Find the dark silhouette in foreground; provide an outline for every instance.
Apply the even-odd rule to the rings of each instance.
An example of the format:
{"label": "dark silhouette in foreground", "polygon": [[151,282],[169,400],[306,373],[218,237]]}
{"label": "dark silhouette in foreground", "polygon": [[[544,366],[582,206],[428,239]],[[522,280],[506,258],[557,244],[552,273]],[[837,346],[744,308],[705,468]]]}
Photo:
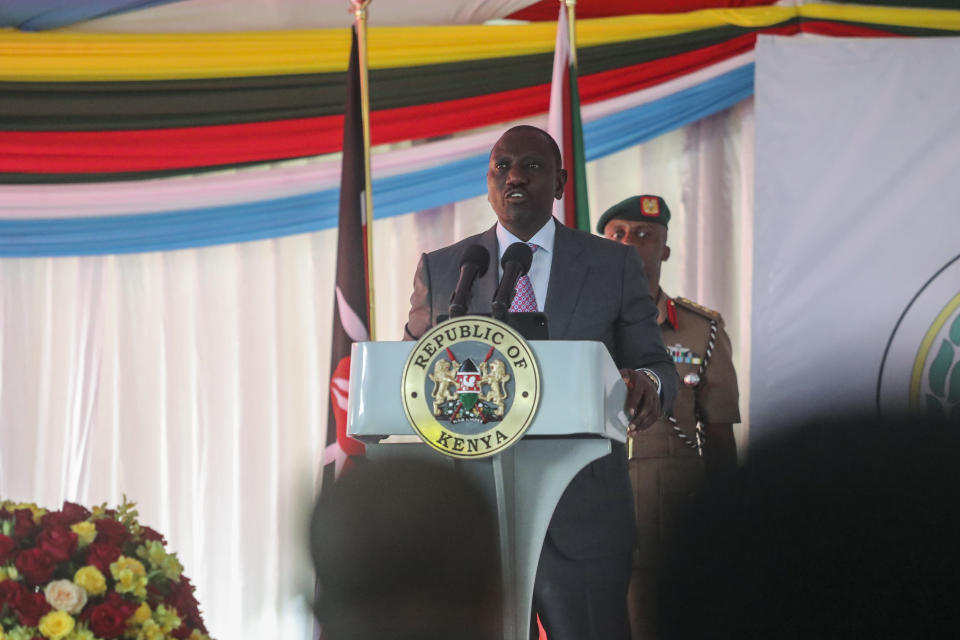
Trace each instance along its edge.
{"label": "dark silhouette in foreground", "polygon": [[667,560],[661,590],[663,638],[922,638],[956,636],[960,617],[958,602],[960,575],[960,476],[958,427],[913,417],[881,422],[871,415],[806,424],[751,451],[746,464],[725,482],[710,487],[678,532]]}
{"label": "dark silhouette in foreground", "polygon": [[501,636],[501,592],[496,517],[479,489],[451,469],[437,463],[393,460],[364,463],[353,468],[319,499],[311,521],[311,547],[318,580],[317,616],[323,628],[323,640],[437,640],[442,639],[493,640]]}

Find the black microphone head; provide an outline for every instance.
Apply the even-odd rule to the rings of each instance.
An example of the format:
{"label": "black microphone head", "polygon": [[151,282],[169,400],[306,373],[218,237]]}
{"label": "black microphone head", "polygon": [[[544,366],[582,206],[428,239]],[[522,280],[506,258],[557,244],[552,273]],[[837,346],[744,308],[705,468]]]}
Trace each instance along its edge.
{"label": "black microphone head", "polygon": [[480,245],[470,245],[466,250],[459,262],[458,268],[462,268],[465,264],[470,264],[474,265],[478,268],[477,277],[483,277],[489,267],[490,255],[488,250],[484,247]]}
{"label": "black microphone head", "polygon": [[533,255],[532,249],[525,242],[515,242],[508,247],[501,258],[501,266],[506,267],[507,262],[518,262],[521,267],[521,275],[526,274],[529,270],[532,263]]}

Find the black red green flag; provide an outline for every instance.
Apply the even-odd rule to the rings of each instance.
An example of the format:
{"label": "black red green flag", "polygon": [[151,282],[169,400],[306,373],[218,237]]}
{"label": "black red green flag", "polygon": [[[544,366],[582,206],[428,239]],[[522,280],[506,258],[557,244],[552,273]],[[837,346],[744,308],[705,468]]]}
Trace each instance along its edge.
{"label": "black red green flag", "polygon": [[327,431],[324,480],[331,470],[337,475],[350,458],[364,455],[364,444],[347,436],[346,429],[351,347],[353,342],[369,340],[368,281],[364,227],[364,206],[365,172],[357,34],[354,26],[349,66],[347,74],[343,135],[343,152],[340,194],[336,278],[331,353],[330,399]]}

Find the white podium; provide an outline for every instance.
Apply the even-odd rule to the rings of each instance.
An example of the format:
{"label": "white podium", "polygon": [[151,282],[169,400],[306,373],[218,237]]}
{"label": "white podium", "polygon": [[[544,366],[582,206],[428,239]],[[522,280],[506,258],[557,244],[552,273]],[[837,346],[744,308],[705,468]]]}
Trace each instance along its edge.
{"label": "white podium", "polygon": [[348,412],[348,435],[365,442],[370,460],[390,456],[423,456],[440,461],[444,460],[476,482],[486,491],[497,511],[504,592],[504,640],[524,640],[528,638],[533,587],[541,548],[553,511],[567,485],[585,465],[611,452],[610,440],[625,441],[628,420],[623,410],[627,390],[603,343],[584,341],[529,341],[541,371],[542,388],[539,405],[530,427],[519,442],[502,452],[486,458],[466,460],[449,457],[420,442],[407,419],[402,404],[401,375],[415,342],[377,342],[355,343],[352,350]]}

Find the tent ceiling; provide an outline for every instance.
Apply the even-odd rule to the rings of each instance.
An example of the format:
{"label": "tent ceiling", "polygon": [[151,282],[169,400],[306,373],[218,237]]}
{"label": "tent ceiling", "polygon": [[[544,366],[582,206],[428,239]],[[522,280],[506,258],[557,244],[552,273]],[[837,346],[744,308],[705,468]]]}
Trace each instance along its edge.
{"label": "tent ceiling", "polygon": [[[333,28],[348,27],[354,22],[350,0],[182,0],[173,3],[87,21],[69,27],[73,31],[98,32],[193,32]],[[477,24],[504,17],[531,4],[536,0],[373,0],[368,8],[369,24],[375,26],[461,24]]]}

